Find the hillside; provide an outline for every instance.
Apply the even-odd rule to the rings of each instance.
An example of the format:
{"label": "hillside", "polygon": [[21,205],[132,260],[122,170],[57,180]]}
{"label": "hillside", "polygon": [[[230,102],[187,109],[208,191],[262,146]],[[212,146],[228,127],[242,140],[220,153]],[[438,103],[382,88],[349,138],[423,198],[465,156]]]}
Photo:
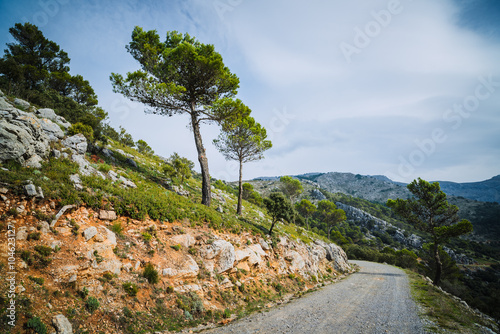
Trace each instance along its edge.
{"label": "hillside", "polygon": [[[323,189],[333,193],[338,192],[357,197],[380,203],[385,203],[389,198],[393,199],[398,198],[407,198],[410,194],[406,188],[406,184],[393,181],[384,176],[365,176],[357,174],[347,173],[330,172],[325,174],[299,175],[295,177],[316,181]],[[500,203],[500,175],[487,180],[479,182],[463,183],[458,183],[446,181],[438,181],[443,191],[449,196],[462,197],[472,200],[483,202],[493,202]]]}
{"label": "hillside", "polygon": [[[83,134],[67,134],[72,126],[50,109],[38,108],[23,100],[6,97],[0,92],[0,199],[2,271],[0,275],[3,282],[0,301],[2,322],[0,330],[18,332],[30,328],[38,333],[54,329],[58,333],[129,333],[174,330],[203,324],[213,326],[260,309],[264,309],[344,276],[351,271],[345,252],[338,246],[313,233],[291,225],[278,224],[272,238],[267,235],[271,218],[260,208],[244,201],[244,216],[235,215],[236,196],[219,189],[213,189],[213,209],[200,204],[201,186],[198,175],[177,184],[165,177],[161,171],[164,160],[151,154],[143,154],[111,140],[106,144],[89,142]],[[8,311],[11,304],[16,311]]]}

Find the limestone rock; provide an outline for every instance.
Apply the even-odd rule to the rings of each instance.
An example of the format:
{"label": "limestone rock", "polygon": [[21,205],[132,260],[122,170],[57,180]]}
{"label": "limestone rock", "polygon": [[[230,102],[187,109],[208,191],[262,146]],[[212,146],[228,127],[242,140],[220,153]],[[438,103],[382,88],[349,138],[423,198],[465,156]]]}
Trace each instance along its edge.
{"label": "limestone rock", "polygon": [[82,182],[80,178],[79,174],[73,174],[69,176],[69,179],[73,184],[75,188],[75,189],[79,190],[83,190],[83,187]]}
{"label": "limestone rock", "polygon": [[39,223],[38,226],[39,231],[43,234],[49,233],[50,231],[50,226],[48,222],[43,221]]}
{"label": "limestone rock", "polygon": [[83,235],[83,236],[87,242],[88,241],[94,237],[97,233],[97,228],[93,226],[84,230]]}
{"label": "limestone rock", "polygon": [[192,235],[188,234],[182,234],[180,235],[176,235],[170,238],[170,241],[174,244],[178,244],[182,246],[183,248],[187,248],[186,249],[195,244],[196,240],[195,239]]}
{"label": "limestone rock", "polygon": [[64,316],[64,315],[60,314],[52,318],[52,323],[56,330],[57,334],[72,334],[73,332],[72,326],[68,319]]}
{"label": "limestone rock", "polygon": [[[43,130],[40,120],[34,114],[23,112],[14,108],[9,110],[0,110],[0,161],[11,160],[16,160],[24,165],[26,161],[31,158],[37,160],[31,162],[35,165],[40,162],[40,158],[44,158],[48,156],[49,150],[49,138]],[[39,158],[33,157],[38,156]]]}
{"label": "limestone rock", "polygon": [[194,259],[187,254],[185,259],[179,267],[173,268],[166,268],[162,270],[162,275],[169,277],[184,278],[193,278],[197,276],[199,272],[199,267]]}
{"label": "limestone rock", "polygon": [[87,141],[84,135],[82,134],[76,134],[74,135],[66,138],[61,142],[63,146],[68,148],[72,150],[77,154],[84,154],[87,150]]}
{"label": "limestone rock", "polygon": [[17,98],[13,101],[13,102],[16,107],[26,110],[28,110],[30,106],[30,103],[24,100]]}
{"label": "limestone rock", "polygon": [[111,220],[109,221],[116,220],[117,218],[117,216],[115,212],[116,211],[100,210],[99,215],[99,219],[104,220]]}
{"label": "limestone rock", "polygon": [[212,244],[206,245],[200,249],[200,253],[201,257],[205,259],[205,267],[210,271],[214,271],[217,273],[221,273],[229,270],[233,268],[236,257],[235,256],[235,251],[234,246],[230,243],[220,239],[216,239],[218,240],[214,240]]}
{"label": "limestone rock", "polygon": [[64,133],[59,126],[55,123],[48,119],[40,119],[40,122],[43,130],[48,137],[50,141],[53,141],[64,138]]}

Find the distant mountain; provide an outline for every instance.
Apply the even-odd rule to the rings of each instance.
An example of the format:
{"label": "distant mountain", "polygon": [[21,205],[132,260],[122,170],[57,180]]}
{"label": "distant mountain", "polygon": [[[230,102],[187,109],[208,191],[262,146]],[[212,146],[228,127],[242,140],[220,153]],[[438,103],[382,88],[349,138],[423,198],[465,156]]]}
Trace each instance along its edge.
{"label": "distant mountain", "polygon": [[[389,199],[401,198],[406,199],[410,194],[405,183],[396,182],[383,175],[376,175],[370,176],[348,173],[331,172],[323,174],[314,173],[306,174],[308,179],[317,182],[321,188],[333,193],[338,192],[376,202],[384,203]],[[500,174],[488,180],[479,182],[463,183],[458,183],[446,181],[439,181],[442,190],[449,196],[463,197],[469,199],[484,202],[495,202],[500,203]],[[304,176],[299,175],[298,178],[304,178]]]}
{"label": "distant mountain", "polygon": [[409,197],[410,193],[405,186],[396,183],[390,180],[389,178],[380,176],[364,176],[359,174],[331,172],[317,176],[314,180],[319,184],[319,186],[332,193],[336,193],[338,192],[376,202],[384,203],[389,199],[403,198],[405,199]]}
{"label": "distant mountain", "polygon": [[499,175],[487,180],[479,182],[463,183],[459,183],[444,181],[439,181],[441,188],[447,195],[458,196],[479,201],[486,202],[495,202],[500,203],[500,175]]}

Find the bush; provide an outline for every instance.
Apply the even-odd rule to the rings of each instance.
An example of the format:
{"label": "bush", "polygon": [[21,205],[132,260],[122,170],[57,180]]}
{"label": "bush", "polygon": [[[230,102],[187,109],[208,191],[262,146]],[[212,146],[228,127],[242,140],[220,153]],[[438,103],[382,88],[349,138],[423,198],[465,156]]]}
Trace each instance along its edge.
{"label": "bush", "polygon": [[44,283],[44,279],[42,278],[30,276],[28,276],[29,279],[36,283],[40,285],[43,285]]}
{"label": "bush", "polygon": [[158,272],[151,263],[148,263],[145,268],[143,272],[143,276],[147,279],[150,284],[157,284],[159,281],[159,276]]}
{"label": "bush", "polygon": [[94,132],[91,126],[84,124],[80,122],[78,122],[70,126],[68,129],[68,135],[72,136],[73,135],[81,133],[82,134],[90,141],[93,141],[94,133]]}
{"label": "bush", "polygon": [[30,319],[29,319],[26,325],[26,326],[28,329],[32,329],[38,334],[45,334],[47,333],[47,329],[45,325],[40,319],[39,317],[34,317]]}
{"label": "bush", "polygon": [[138,289],[137,285],[133,283],[127,282],[125,283],[123,283],[122,287],[129,296],[133,297],[137,295]]}
{"label": "bush", "polygon": [[29,234],[27,238],[28,241],[32,240],[36,240],[36,241],[40,240],[41,234],[40,232],[33,232]]}
{"label": "bush", "polygon": [[39,245],[41,246],[36,246],[34,247],[35,251],[37,251],[41,256],[45,256],[46,257],[52,254],[52,248],[45,246],[43,246]]}
{"label": "bush", "polygon": [[98,309],[100,305],[99,301],[94,297],[89,297],[86,302],[86,307],[89,312],[92,313]]}

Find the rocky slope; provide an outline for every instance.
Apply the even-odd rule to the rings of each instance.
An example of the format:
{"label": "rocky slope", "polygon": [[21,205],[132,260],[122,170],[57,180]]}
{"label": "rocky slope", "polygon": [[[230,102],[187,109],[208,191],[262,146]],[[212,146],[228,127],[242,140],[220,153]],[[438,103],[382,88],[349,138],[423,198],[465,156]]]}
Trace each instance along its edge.
{"label": "rocky slope", "polygon": [[[4,321],[0,329],[18,331],[25,327],[40,330],[48,326],[57,333],[133,333],[143,331],[177,329],[202,323],[214,323],[231,319],[231,313],[268,307],[292,294],[300,294],[324,282],[337,279],[351,270],[344,251],[339,247],[308,235],[307,244],[295,236],[282,233],[272,238],[254,230],[239,228],[232,231],[219,227],[216,231],[207,219],[194,220],[137,219],[117,214],[111,200],[102,200],[112,195],[90,188],[88,182],[119,187],[123,193],[153,188],[152,183],[144,183],[147,177],[137,174],[139,158],[111,147],[101,149],[100,153],[111,161],[122,158],[135,173],[114,165],[110,167],[89,160],[87,141],[83,135],[66,136],[65,130],[69,125],[50,109],[36,109],[23,100],[10,101],[0,96],[0,162],[15,161],[22,164],[37,180],[15,178],[20,170],[6,163],[0,172],[0,212],[1,222],[0,251],[2,258],[0,277],[10,283],[2,286],[1,315],[4,319],[10,316],[11,323]],[[47,183],[58,174],[40,175],[44,161],[49,156],[56,160],[68,159],[75,164],[76,170],[66,181],[93,205],[78,202],[67,204],[70,199],[47,196],[47,190],[57,194],[56,184],[44,189],[37,184],[39,179]],[[236,201],[230,195],[215,189],[214,196],[221,212],[231,212],[225,202]],[[256,211],[250,213],[260,218],[253,225],[269,219],[264,213]],[[182,197],[189,196],[189,191],[178,188],[172,196]],[[6,309],[12,304],[14,311]]]}

